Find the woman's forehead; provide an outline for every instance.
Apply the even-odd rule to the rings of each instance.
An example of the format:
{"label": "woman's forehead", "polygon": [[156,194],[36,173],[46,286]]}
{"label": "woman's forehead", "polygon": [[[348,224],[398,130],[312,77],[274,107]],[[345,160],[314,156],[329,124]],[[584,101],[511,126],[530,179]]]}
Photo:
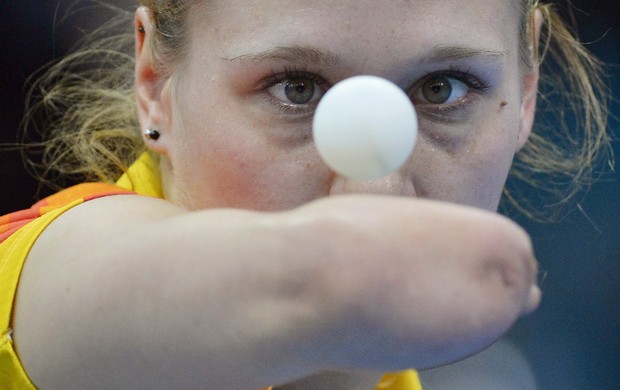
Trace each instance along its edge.
{"label": "woman's forehead", "polygon": [[[377,22],[385,22],[387,17],[391,16],[393,20],[400,20],[413,17],[441,17],[442,13],[447,18],[475,13],[483,18],[487,16],[494,19],[500,18],[504,14],[519,20],[521,5],[525,0],[383,0],[379,1],[373,0],[230,0],[204,0],[197,3],[199,8],[206,9],[211,16],[219,15],[232,22],[241,19],[254,18],[263,20],[267,16],[278,18],[283,17],[316,16],[316,15],[345,17],[362,16],[374,16]],[[315,22],[321,23],[320,19]]]}
{"label": "woman's forehead", "polygon": [[373,51],[377,54],[392,55],[391,51],[418,49],[426,51],[439,46],[464,47],[499,52],[511,51],[518,46],[520,18],[512,0],[394,0],[372,1],[348,0],[331,1],[315,0],[228,0],[212,3],[209,12],[197,12],[192,14],[195,35],[190,39],[201,46],[207,40],[213,42],[212,49],[219,46],[226,52],[225,57],[234,57],[245,53],[264,52],[279,46],[311,46],[339,52],[343,50]]}

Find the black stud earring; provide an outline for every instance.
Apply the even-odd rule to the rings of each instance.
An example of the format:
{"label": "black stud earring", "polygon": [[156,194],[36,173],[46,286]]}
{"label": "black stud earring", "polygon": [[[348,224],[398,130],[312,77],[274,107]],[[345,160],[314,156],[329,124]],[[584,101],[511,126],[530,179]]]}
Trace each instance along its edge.
{"label": "black stud earring", "polygon": [[144,136],[147,140],[156,141],[159,139],[161,135],[159,131],[154,129],[149,128],[144,131]]}

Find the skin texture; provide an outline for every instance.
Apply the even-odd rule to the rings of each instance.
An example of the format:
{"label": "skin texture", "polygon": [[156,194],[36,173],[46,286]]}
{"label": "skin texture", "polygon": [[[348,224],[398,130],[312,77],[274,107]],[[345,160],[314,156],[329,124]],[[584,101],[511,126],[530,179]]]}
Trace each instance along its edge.
{"label": "skin texture", "polygon": [[[152,13],[142,7],[136,14],[138,106],[141,126],[161,129],[162,138],[147,145],[161,155],[166,201],[131,196],[98,199],[69,211],[48,227],[31,251],[21,279],[15,313],[14,339],[27,371],[40,388],[252,388],[289,382],[328,370],[389,370],[431,367],[462,359],[489,346],[521,316],[536,308],[541,295],[535,283],[536,266],[528,235],[513,223],[494,213],[513,155],[527,139],[534,112],[537,72],[524,74],[518,62],[517,15],[509,0],[380,2],[265,1],[246,2],[231,0],[191,11],[189,53],[168,75],[157,74],[151,55]],[[293,68],[322,75],[319,90],[354,74],[373,74],[388,78],[410,93],[420,116],[420,138],[412,157],[401,170],[381,180],[353,182],[333,174],[320,160],[311,141],[311,106],[292,108],[282,103],[281,85],[265,82]],[[457,70],[484,76],[486,89],[467,92],[450,110],[438,110],[419,92],[427,73]],[[309,48],[331,54],[324,62],[309,61]],[[354,387],[353,373],[340,382],[342,388]],[[373,382],[376,376],[365,373],[357,380]]]}

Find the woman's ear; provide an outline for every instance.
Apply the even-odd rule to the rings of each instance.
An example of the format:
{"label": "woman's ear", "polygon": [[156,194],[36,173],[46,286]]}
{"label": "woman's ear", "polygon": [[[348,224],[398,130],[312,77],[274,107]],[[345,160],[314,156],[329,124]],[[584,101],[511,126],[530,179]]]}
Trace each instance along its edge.
{"label": "woman's ear", "polygon": [[517,151],[521,149],[527,141],[531,133],[535,116],[537,99],[539,76],[539,64],[537,56],[543,22],[543,16],[540,10],[535,10],[531,17],[532,41],[531,49],[532,53],[532,67],[526,70],[523,77],[523,96],[521,104],[520,121],[520,127],[517,142]]}
{"label": "woman's ear", "polygon": [[157,153],[167,155],[170,140],[171,108],[171,98],[170,77],[164,77],[158,69],[154,55],[153,44],[156,31],[155,17],[152,11],[146,7],[139,7],[136,12],[134,26],[136,59],[135,74],[135,92],[139,122],[142,132],[145,137],[147,147]]}

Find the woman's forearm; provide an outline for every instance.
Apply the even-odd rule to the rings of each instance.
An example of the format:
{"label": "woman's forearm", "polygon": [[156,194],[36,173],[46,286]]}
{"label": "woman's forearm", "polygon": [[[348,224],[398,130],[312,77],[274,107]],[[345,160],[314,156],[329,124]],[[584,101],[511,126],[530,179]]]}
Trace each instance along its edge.
{"label": "woman's forearm", "polygon": [[[129,197],[104,199],[74,210],[55,222],[34,247],[25,269],[16,313],[15,340],[33,380],[59,387],[168,387],[251,388],[288,381],[324,369],[350,367],[392,370],[406,367],[423,368],[460,358],[483,348],[500,336],[519,315],[536,305],[531,249],[526,235],[511,223],[493,214],[435,202],[380,197],[360,196],[322,200],[295,210],[274,214],[232,210],[213,210],[188,213],[155,201]],[[77,228],[84,221],[93,221],[88,228]],[[53,245],[62,236],[62,247]]]}

